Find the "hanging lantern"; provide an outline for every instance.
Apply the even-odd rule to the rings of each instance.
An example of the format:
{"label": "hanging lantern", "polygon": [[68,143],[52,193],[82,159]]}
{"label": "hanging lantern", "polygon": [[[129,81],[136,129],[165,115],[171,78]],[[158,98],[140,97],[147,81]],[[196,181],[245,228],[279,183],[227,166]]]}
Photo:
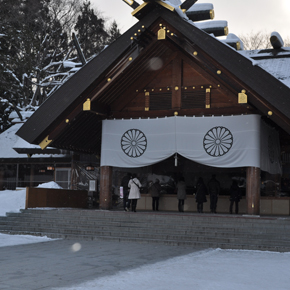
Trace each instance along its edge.
{"label": "hanging lantern", "polygon": [[47,166],[47,170],[51,171],[55,170],[54,166]]}

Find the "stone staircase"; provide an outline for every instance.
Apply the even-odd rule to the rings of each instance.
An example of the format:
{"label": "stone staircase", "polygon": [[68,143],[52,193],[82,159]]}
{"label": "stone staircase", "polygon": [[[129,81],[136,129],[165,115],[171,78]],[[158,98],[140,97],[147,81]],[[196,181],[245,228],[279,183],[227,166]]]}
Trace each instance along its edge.
{"label": "stone staircase", "polygon": [[121,241],[132,241],[152,243],[161,243],[171,245],[192,246],[206,248],[241,249],[278,251],[283,252],[290,251],[290,217],[261,217],[234,215],[184,213],[166,212],[134,212],[90,210],[62,209],[42,210],[31,209],[16,213],[7,213],[6,217],[0,217],[0,232],[12,234],[27,234],[57,238],[76,239],[80,240],[85,239],[103,239]]}

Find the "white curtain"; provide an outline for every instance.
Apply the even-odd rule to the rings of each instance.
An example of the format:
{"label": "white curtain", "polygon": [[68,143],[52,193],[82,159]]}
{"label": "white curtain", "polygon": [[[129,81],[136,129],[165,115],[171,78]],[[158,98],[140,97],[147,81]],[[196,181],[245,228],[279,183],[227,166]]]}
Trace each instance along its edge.
{"label": "white curtain", "polygon": [[[108,120],[103,120],[102,139],[101,166],[111,166],[131,168],[147,166],[161,161],[175,154],[176,152],[188,159],[208,166],[228,168],[241,167],[261,167],[261,159],[264,159],[265,154],[261,154],[263,146],[260,141],[262,135],[260,115],[240,115],[242,116],[202,117],[172,117],[152,119]],[[274,158],[277,166],[279,155],[275,153]],[[280,147],[275,141],[273,144],[277,151]],[[278,165],[274,171],[282,169]],[[260,169],[265,170],[266,166]]]}
{"label": "white curtain", "polygon": [[230,168],[247,166],[260,167],[260,115],[247,115],[245,116],[213,117],[199,117],[191,118],[185,117],[176,119],[177,123],[176,131],[177,145],[177,152],[186,158],[205,165],[216,167]]}
{"label": "white curtain", "polygon": [[148,119],[118,120],[104,120],[102,130],[102,140],[101,161],[101,165],[121,167],[142,167],[157,163],[171,156],[176,152],[175,135],[175,118],[162,118],[160,119]]}

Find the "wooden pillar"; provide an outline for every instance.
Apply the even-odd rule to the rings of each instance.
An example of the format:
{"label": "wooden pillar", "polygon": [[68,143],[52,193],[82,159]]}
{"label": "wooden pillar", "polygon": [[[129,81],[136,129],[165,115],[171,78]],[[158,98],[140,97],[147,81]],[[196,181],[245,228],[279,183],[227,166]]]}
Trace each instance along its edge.
{"label": "wooden pillar", "polygon": [[112,208],[112,167],[108,166],[102,166],[101,168],[100,181],[100,187],[99,204],[99,208],[101,209],[108,210]]}
{"label": "wooden pillar", "polygon": [[248,167],[247,170],[247,176],[246,191],[247,209],[247,213],[250,215],[259,215],[260,213],[260,168],[252,167]]}

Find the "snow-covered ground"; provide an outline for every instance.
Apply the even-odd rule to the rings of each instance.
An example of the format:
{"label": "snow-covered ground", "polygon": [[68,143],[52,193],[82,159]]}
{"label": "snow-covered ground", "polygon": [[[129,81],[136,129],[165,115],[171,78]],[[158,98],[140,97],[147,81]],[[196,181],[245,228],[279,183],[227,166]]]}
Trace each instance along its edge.
{"label": "snow-covered ground", "polygon": [[98,289],[115,290],[121,289],[132,290],[146,290],[150,289],[159,290],[190,290],[194,289],[199,290],[269,290],[277,289],[282,290],[290,290],[289,266],[290,268],[290,253],[285,253],[230,250],[212,249],[210,250],[202,251],[156,263],[153,265],[147,265],[133,270],[120,272],[113,276],[104,277],[76,286],[68,288],[56,288],[53,290],[94,290]]}
{"label": "snow-covered ground", "polygon": [[[55,288],[55,290],[94,290],[98,289],[115,290],[122,289],[131,290],[135,289],[142,290],[152,289],[157,290],[174,290],[178,289],[185,290],[189,289],[208,290],[257,290],[261,289],[266,290],[271,290],[275,289],[284,290],[290,290],[290,277],[289,273],[290,265],[290,253],[264,252],[256,251],[210,249],[203,251],[195,252],[185,256],[178,257],[154,264],[144,266],[128,271],[123,271],[111,276],[107,276],[68,288]],[[0,216],[5,216],[5,212],[17,212],[25,207],[25,190],[13,191],[0,191]],[[45,237],[19,236],[0,234],[0,247],[22,244],[49,241],[51,240]],[[55,183],[49,183],[41,187],[56,187]]]}
{"label": "snow-covered ground", "polygon": [[[7,212],[19,212],[20,210],[25,208],[26,189],[21,189],[19,190],[10,190],[0,191],[0,216],[5,216]],[[39,237],[24,235],[12,235],[0,234],[0,247],[17,245],[21,244],[25,244],[42,242],[51,241],[52,239],[45,237]],[[39,187],[52,188],[61,188],[54,182],[49,182],[39,186]]]}

